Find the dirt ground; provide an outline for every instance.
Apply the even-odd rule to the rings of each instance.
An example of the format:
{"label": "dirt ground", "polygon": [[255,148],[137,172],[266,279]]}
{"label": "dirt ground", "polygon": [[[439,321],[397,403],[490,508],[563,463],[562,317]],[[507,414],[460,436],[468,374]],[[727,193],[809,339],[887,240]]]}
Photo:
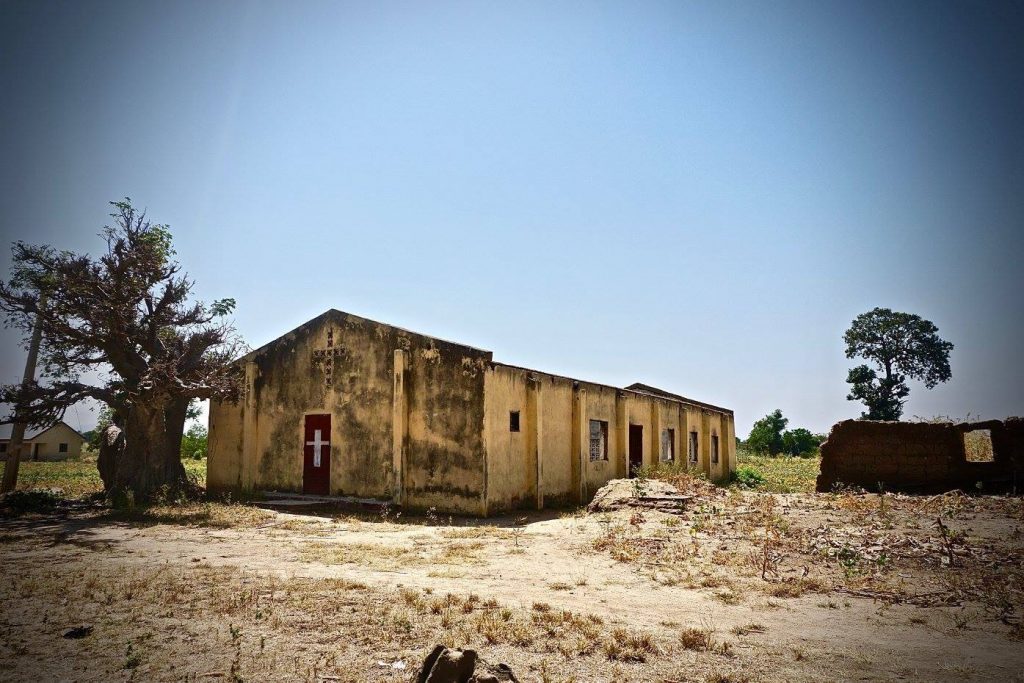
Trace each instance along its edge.
{"label": "dirt ground", "polygon": [[[159,508],[128,514],[80,504],[0,519],[0,681],[77,680],[81,681],[158,680],[406,681],[433,643],[474,647],[488,663],[508,662],[522,681],[673,681],[1024,680],[1024,551],[1024,506],[1021,499],[950,494],[928,498],[869,494],[774,494],[719,490],[699,483],[678,480],[672,484],[693,497],[678,513],[629,507],[609,512],[544,514],[486,520],[342,514],[295,515],[221,503]],[[88,634],[65,633],[78,625]]]}

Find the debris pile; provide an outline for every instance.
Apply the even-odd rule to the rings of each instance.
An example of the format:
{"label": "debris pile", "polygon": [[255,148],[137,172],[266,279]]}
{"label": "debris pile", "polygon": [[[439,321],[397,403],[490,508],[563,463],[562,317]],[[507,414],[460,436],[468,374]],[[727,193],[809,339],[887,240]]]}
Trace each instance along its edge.
{"label": "debris pile", "polygon": [[679,513],[686,508],[694,496],[681,494],[677,488],[669,483],[661,480],[617,479],[609,482],[598,490],[588,508],[588,512],[606,512],[628,508],[640,508],[657,510],[668,513]]}

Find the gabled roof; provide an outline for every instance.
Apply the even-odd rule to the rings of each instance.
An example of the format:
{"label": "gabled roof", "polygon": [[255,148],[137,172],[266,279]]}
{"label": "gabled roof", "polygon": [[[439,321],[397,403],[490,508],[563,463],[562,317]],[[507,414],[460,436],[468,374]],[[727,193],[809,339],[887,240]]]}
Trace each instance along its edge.
{"label": "gabled roof", "polygon": [[[248,353],[235,362],[252,360],[266,353],[278,345],[302,335],[318,326],[329,318],[339,322],[354,321],[379,325],[414,336],[459,349],[473,355],[483,355],[493,366],[502,366],[577,381],[573,378],[565,377],[555,374],[493,361],[493,352],[405,329],[397,326],[366,318],[332,308],[303,324]],[[622,390],[643,394],[732,415],[732,410],[694,400],[641,383],[635,383]],[[588,381],[588,384],[604,386],[611,389],[619,388]]]}
{"label": "gabled roof", "polygon": [[251,360],[263,354],[287,338],[293,336],[297,336],[319,325],[326,319],[334,319],[340,321],[349,321],[353,320],[387,327],[407,334],[434,341],[444,345],[460,348],[474,355],[486,355],[489,359],[494,354],[490,351],[443,339],[438,337],[417,332],[386,323],[331,308],[303,324],[248,353],[239,360]]}
{"label": "gabled roof", "polygon": [[[57,426],[62,424],[83,440],[87,441],[86,437],[62,420],[54,424],[44,428],[32,430],[27,430],[24,438],[27,441],[34,440]],[[0,425],[0,440],[10,440],[13,429],[13,425],[8,424],[4,425]]]}

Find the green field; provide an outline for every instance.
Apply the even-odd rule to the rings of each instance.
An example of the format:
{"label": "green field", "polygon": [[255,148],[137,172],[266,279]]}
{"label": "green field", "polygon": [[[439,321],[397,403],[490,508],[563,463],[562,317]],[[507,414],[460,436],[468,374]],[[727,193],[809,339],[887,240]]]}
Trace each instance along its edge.
{"label": "green field", "polygon": [[778,493],[810,493],[815,491],[815,483],[820,467],[820,456],[811,457],[767,456],[753,454],[738,448],[737,453],[738,469],[749,468],[764,480],[752,489],[760,491]]}
{"label": "green field", "polygon": [[[95,458],[86,456],[80,459],[57,462],[22,462],[19,467],[18,490],[52,490],[63,498],[82,498],[102,491],[103,487],[98,471]],[[189,460],[182,461],[190,477],[194,477],[198,485],[205,486],[206,474],[206,460]]]}
{"label": "green field", "polygon": [[[101,492],[103,488],[94,458],[86,457],[80,460],[72,460],[61,462],[24,462],[20,464],[18,490],[56,490],[63,498],[79,498]],[[756,455],[740,449],[737,454],[739,468],[749,468],[763,480],[752,489],[761,491],[779,493],[800,493],[813,492],[820,465],[820,457],[801,458],[797,457],[773,457]],[[190,460],[183,460],[187,472],[201,486],[205,486],[206,476],[206,460]]]}

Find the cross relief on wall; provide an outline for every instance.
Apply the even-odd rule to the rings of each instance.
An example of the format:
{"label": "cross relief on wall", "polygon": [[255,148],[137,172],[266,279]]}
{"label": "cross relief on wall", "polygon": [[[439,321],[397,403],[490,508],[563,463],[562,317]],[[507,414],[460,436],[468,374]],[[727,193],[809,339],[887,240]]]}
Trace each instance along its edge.
{"label": "cross relief on wall", "polygon": [[339,362],[344,362],[348,355],[347,350],[341,346],[335,346],[334,341],[334,330],[330,329],[328,332],[326,348],[322,348],[314,349],[312,353],[312,365],[323,372],[325,387],[330,388],[333,384],[335,365]]}

